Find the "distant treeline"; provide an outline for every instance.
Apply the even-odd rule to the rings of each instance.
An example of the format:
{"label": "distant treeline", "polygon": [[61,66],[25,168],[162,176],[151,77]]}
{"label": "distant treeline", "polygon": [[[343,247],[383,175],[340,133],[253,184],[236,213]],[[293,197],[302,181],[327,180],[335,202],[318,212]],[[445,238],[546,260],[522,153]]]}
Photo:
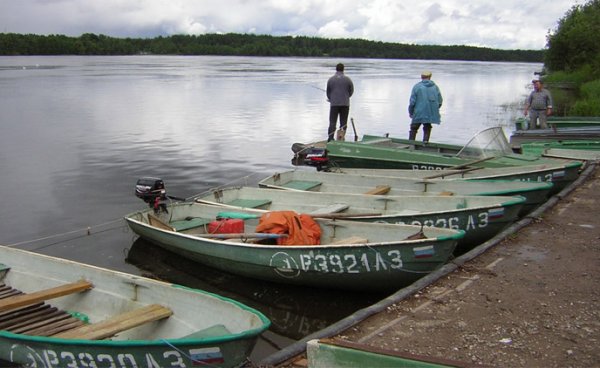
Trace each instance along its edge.
{"label": "distant treeline", "polygon": [[117,38],[87,33],[77,37],[70,37],[62,35],[42,35],[6,33],[0,33],[0,55],[126,55],[145,54],[168,55],[225,55],[260,56],[335,57],[407,59],[429,59],[486,61],[543,62],[544,50],[503,50],[479,47],[463,46],[450,46],[418,45],[372,41],[357,39],[330,39],[302,36],[298,37],[286,36],[280,37],[264,35],[234,34],[176,35],[149,39],[139,38]]}

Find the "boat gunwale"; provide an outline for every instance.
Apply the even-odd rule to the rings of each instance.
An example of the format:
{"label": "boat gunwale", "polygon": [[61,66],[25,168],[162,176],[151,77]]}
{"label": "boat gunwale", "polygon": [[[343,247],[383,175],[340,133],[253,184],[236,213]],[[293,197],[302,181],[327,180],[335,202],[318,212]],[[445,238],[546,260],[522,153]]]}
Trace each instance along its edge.
{"label": "boat gunwale", "polygon": [[[200,294],[211,297],[232,305],[255,317],[260,321],[260,325],[237,333],[231,333],[221,336],[194,338],[169,338],[153,340],[134,339],[126,340],[104,340],[70,339],[47,336],[37,336],[10,332],[5,330],[0,330],[0,338],[48,344],[63,345],[115,347],[136,346],[156,346],[165,345],[170,346],[215,344],[216,343],[233,341],[243,339],[250,339],[256,337],[270,327],[271,322],[263,313],[236,300],[203,290],[127,273],[78,262],[5,246],[0,246],[6,251],[13,252],[18,254],[36,257],[40,259],[47,259],[53,262],[64,263],[83,270],[90,270],[95,274],[110,272],[121,280],[136,281],[136,285],[141,284],[154,285],[161,288],[175,288],[196,294]],[[87,292],[94,293],[94,287]]]}
{"label": "boat gunwale", "polygon": [[[392,241],[342,244],[297,245],[276,245],[248,243],[233,240],[221,239],[215,239],[162,229],[132,218],[128,214],[125,221],[130,221],[149,229],[173,236],[182,237],[196,241],[201,241],[217,245],[231,245],[240,246],[245,248],[268,249],[303,250],[326,249],[330,248],[333,249],[354,248],[363,247],[376,248],[396,245],[401,246],[410,246],[416,244],[437,241],[459,240],[463,238],[465,234],[464,230],[443,228],[428,226],[424,226],[435,231],[447,232],[447,234],[441,234],[434,237],[430,237],[422,239],[407,239]],[[340,226],[338,222],[343,221],[342,225],[356,225],[356,221],[335,220],[331,220],[332,226]],[[386,223],[382,225],[412,227],[417,231],[423,227],[416,225],[404,225]],[[142,211],[131,214],[134,215],[142,212]]]}

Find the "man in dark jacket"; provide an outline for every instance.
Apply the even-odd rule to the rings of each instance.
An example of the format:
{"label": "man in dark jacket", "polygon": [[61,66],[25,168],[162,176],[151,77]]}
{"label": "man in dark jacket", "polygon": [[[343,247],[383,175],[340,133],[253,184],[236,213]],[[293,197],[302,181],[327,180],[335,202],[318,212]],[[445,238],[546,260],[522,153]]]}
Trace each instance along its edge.
{"label": "man in dark jacket", "polygon": [[328,80],[327,85],[326,94],[330,104],[330,108],[328,134],[328,141],[334,140],[338,115],[340,122],[340,134],[339,139],[342,140],[345,135],[349,113],[350,98],[353,94],[354,88],[352,80],[348,77],[344,75],[344,65],[340,62],[336,67],[336,73]]}
{"label": "man in dark jacket", "polygon": [[431,79],[431,72],[425,71],[421,73],[421,81],[414,86],[411,93],[408,110],[411,121],[409,137],[410,140],[415,140],[420,125],[423,124],[423,142],[428,143],[431,134],[432,124],[440,124],[441,120],[439,111],[443,101],[441,93],[437,85]]}

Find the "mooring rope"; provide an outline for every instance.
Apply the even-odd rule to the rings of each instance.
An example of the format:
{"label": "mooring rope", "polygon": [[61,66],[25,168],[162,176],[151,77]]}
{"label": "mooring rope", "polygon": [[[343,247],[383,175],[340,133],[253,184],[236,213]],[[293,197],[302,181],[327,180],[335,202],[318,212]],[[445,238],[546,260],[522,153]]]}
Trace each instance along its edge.
{"label": "mooring rope", "polygon": [[51,239],[55,239],[73,234],[80,234],[80,235],[70,238],[48,244],[32,249],[33,250],[37,250],[45,248],[68,241],[76,239],[94,235],[105,232],[117,229],[124,226],[124,223],[119,226],[105,229],[93,232],[92,230],[123,221],[123,218],[113,220],[99,224],[61,233],[50,235],[34,239],[27,240],[15,243],[5,245],[3,246],[10,247],[17,247],[25,244],[29,244]]}

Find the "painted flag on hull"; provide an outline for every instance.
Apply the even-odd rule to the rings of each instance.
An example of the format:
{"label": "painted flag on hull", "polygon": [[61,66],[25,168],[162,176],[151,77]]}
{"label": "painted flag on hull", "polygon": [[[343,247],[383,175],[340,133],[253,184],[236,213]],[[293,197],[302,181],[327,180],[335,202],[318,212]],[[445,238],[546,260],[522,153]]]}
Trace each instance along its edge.
{"label": "painted flag on hull", "polygon": [[222,353],[218,347],[209,347],[211,348],[206,348],[192,349],[188,352],[191,358],[194,366],[209,366],[215,364],[219,364],[224,363],[224,359]]}
{"label": "painted flag on hull", "polygon": [[488,210],[488,217],[489,219],[493,219],[502,218],[504,215],[504,208],[502,207],[498,208],[495,208]]}
{"label": "painted flag on hull", "polygon": [[421,247],[417,247],[413,248],[413,250],[415,258],[427,258],[431,257],[435,254],[434,247],[432,246],[425,246]]}

